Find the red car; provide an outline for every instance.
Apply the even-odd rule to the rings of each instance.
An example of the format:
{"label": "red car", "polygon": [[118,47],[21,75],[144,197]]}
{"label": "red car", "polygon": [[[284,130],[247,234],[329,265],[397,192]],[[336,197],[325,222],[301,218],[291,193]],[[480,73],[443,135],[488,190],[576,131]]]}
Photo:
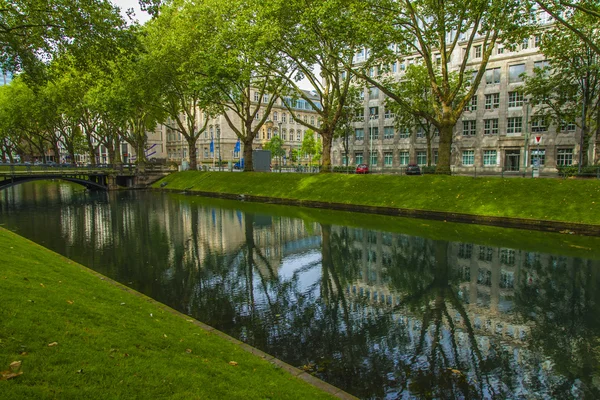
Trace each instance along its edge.
{"label": "red car", "polygon": [[368,166],[365,164],[361,164],[357,165],[355,172],[357,174],[368,174],[369,170]]}

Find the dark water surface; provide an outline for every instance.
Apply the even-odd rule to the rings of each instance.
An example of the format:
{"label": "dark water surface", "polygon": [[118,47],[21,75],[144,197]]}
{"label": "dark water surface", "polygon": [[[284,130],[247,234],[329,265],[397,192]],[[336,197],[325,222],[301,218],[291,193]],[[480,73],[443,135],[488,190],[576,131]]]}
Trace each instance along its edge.
{"label": "dark water surface", "polygon": [[600,239],[562,235],[267,205],[261,205],[150,192],[89,193],[76,186],[40,183],[20,185],[0,192],[0,224],[55,251],[146,294],[293,365],[309,371],[324,380],[362,398],[524,398],[600,398]]}

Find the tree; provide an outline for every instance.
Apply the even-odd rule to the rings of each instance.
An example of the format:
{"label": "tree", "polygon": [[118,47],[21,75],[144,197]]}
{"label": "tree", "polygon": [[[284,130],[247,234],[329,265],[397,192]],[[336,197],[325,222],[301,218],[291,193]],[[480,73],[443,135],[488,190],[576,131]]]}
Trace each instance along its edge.
{"label": "tree", "polygon": [[433,159],[432,148],[433,137],[439,134],[438,130],[430,120],[417,116],[415,111],[419,111],[425,114],[434,114],[437,106],[436,99],[433,95],[430,84],[429,75],[426,69],[423,65],[410,65],[407,69],[401,81],[392,81],[387,84],[406,101],[401,103],[388,99],[386,106],[395,116],[395,127],[397,131],[406,130],[413,132],[416,130],[421,130],[426,138],[427,152],[427,165],[430,166]]}
{"label": "tree", "polygon": [[43,62],[65,52],[67,48],[81,60],[85,59],[90,52],[94,56],[110,54],[116,51],[116,39],[127,35],[124,22],[119,13],[119,9],[106,0],[50,0],[41,2],[34,0],[11,0],[0,5],[0,62],[5,68],[15,70],[24,70],[40,72]]}
{"label": "tree", "polygon": [[343,108],[343,112],[340,118],[340,123],[338,124],[334,133],[334,138],[340,139],[345,153],[345,166],[348,167],[349,157],[349,137],[353,135],[354,128],[354,124],[358,119],[358,115],[363,113],[363,105],[359,93],[362,89],[354,85],[350,89],[345,107]]}
{"label": "tree", "polygon": [[170,117],[162,123],[172,130],[181,134],[188,144],[190,165],[191,170],[197,169],[197,151],[196,144],[201,134],[207,130],[211,114],[215,113],[214,106],[210,106],[214,101],[211,73],[204,61],[205,48],[197,45],[197,36],[189,34],[195,30],[196,22],[192,13],[179,10],[177,6],[163,7],[160,16],[147,24],[143,41],[147,52],[142,60],[145,69],[152,76],[150,84],[156,85],[160,95],[159,102],[155,105]]}
{"label": "tree", "polygon": [[[531,105],[537,107],[534,116],[550,120],[557,126],[557,130],[566,128],[569,124],[577,125],[582,131],[581,150],[581,167],[588,164],[588,150],[591,138],[600,131],[600,55],[576,34],[572,30],[561,25],[557,25],[551,29],[545,32],[541,45],[541,50],[548,59],[548,65],[535,69],[534,75],[525,77],[524,93],[530,97]],[[591,37],[600,29],[600,19],[592,24],[586,16],[578,13],[570,19],[572,25],[580,32]]]}
{"label": "tree", "polygon": [[[279,57],[273,45],[275,38],[272,26],[263,18],[264,2],[235,0],[226,2],[215,0],[208,0],[201,3],[174,3],[182,17],[178,22],[188,27],[185,34],[187,41],[202,50],[191,54],[189,64],[202,79],[203,89],[211,93],[211,103],[244,145],[245,171],[251,171],[253,167],[252,159],[253,141],[269,119],[273,106],[279,99],[278,95],[284,81],[264,65],[276,67],[279,62]],[[167,12],[162,8],[161,15]],[[180,37],[173,40],[184,40]]]}
{"label": "tree", "polygon": [[[323,147],[322,172],[331,172],[331,147],[336,130],[343,121],[344,110],[352,94],[351,85],[352,77],[345,65],[351,62],[358,44],[350,26],[346,24],[346,18],[342,15],[350,12],[349,6],[354,1],[342,0],[325,1],[311,0],[279,1],[273,13],[278,17],[272,24],[280,28],[281,41],[277,45],[286,60],[284,68],[279,70],[279,75],[285,78],[288,89],[287,93],[293,100],[284,104],[296,122],[305,126],[322,137]],[[300,117],[295,106],[295,99],[303,99],[318,116],[317,120],[313,123]],[[314,89],[318,102],[313,94],[300,88],[297,82],[303,78],[307,79]],[[297,71],[296,75],[290,75],[289,71]]]}
{"label": "tree", "polygon": [[284,143],[282,139],[279,135],[274,135],[265,145],[263,149],[271,151],[272,156],[279,160],[278,163],[280,169],[281,167],[281,159],[285,154],[285,148],[283,147]]}
{"label": "tree", "polygon": [[572,20],[573,15],[579,15],[579,18],[585,18],[591,22],[600,20],[600,4],[594,0],[573,1],[557,0],[533,0],[533,3],[549,14],[556,21],[571,32],[580,41],[584,42],[589,49],[600,56],[600,41],[598,41],[598,31],[592,31],[581,29],[580,25]]}
{"label": "tree", "polygon": [[[527,13],[517,0],[478,0],[474,2],[423,2],[410,0],[390,1],[371,0],[363,2],[361,7],[357,7],[354,17],[355,31],[363,36],[363,41],[369,50],[360,54],[366,60],[349,65],[355,73],[369,84],[379,88],[384,94],[407,109],[411,107],[385,76],[374,71],[381,66],[394,63],[408,55],[416,55],[427,71],[430,86],[436,103],[432,113],[419,109],[412,111],[415,117],[429,122],[440,131],[440,140],[436,173],[450,174],[450,159],[454,128],[465,107],[477,90],[494,47],[501,40],[511,42],[526,32]],[[475,72],[468,70],[474,45],[481,46],[481,59]]]}
{"label": "tree", "polygon": [[312,158],[317,152],[317,142],[315,141],[314,132],[309,129],[305,133],[302,143],[301,148],[302,153],[309,156],[309,165],[312,165]]}

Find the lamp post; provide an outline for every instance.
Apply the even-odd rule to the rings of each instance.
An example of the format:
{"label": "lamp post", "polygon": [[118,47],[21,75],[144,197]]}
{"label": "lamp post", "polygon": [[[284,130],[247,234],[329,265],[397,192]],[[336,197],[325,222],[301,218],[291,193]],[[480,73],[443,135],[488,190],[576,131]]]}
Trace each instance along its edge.
{"label": "lamp post", "polygon": [[524,125],[525,133],[524,131],[525,136],[524,149],[524,160],[523,164],[524,166],[523,177],[525,176],[527,167],[528,165],[528,155],[529,133],[529,111],[530,103],[529,99],[524,99],[523,103],[525,107],[525,118]]}
{"label": "lamp post", "polygon": [[[279,131],[278,129],[278,134],[282,140],[282,150],[284,151],[284,155],[285,153],[285,149],[283,146],[284,145],[282,131],[282,122],[281,119],[278,123]],[[281,159],[281,155],[279,155],[279,160],[280,158],[279,165],[279,170],[281,173],[281,165],[282,161]]]}
{"label": "lamp post", "polygon": [[217,135],[218,156],[219,167],[219,171],[223,170],[222,169],[221,151],[220,134],[220,125],[217,125],[216,129]]}
{"label": "lamp post", "polygon": [[584,76],[583,81],[583,97],[582,114],[581,135],[580,142],[580,146],[578,168],[578,174],[581,174],[582,170],[583,158],[583,154],[584,140],[586,129],[587,97],[588,89],[587,80]]}

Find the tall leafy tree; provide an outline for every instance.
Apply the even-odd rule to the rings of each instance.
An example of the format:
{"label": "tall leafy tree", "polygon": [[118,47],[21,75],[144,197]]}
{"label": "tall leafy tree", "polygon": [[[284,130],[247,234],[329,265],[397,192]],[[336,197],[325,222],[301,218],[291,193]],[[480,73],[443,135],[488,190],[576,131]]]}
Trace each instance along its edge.
{"label": "tall leafy tree", "polygon": [[[349,13],[352,0],[330,0],[326,1],[308,0],[295,0],[291,1],[279,1],[268,6],[273,8],[272,13],[276,15],[274,25],[280,28],[281,40],[278,47],[286,62],[283,69],[278,72],[286,81],[289,96],[302,99],[319,115],[314,124],[300,117],[293,101],[284,103],[296,122],[305,126],[320,135],[323,144],[322,165],[322,172],[331,172],[331,149],[335,132],[344,121],[345,110],[352,95],[352,75],[347,71],[346,64],[350,63],[358,45],[357,38],[353,33],[345,15]],[[303,78],[308,80],[319,100],[315,100],[313,93],[303,90],[298,82]],[[296,70],[296,74],[289,73]]]}
{"label": "tall leafy tree", "polygon": [[[600,133],[600,55],[586,42],[570,29],[562,25],[558,24],[544,33],[541,45],[541,50],[548,58],[548,65],[543,68],[537,69],[532,76],[525,77],[526,84],[524,90],[526,95],[530,96],[531,104],[537,107],[535,112],[537,116],[551,120],[559,129],[564,128],[568,124],[575,124],[583,130],[582,147],[582,165],[588,165],[588,151],[591,137]],[[571,24],[579,31],[590,37],[600,30],[600,19],[592,21],[585,15],[578,13],[571,20]]]}
{"label": "tall leafy tree", "polygon": [[125,34],[125,22],[119,14],[119,9],[107,0],[12,0],[0,2],[0,63],[10,69],[36,71],[46,61],[68,49],[78,55],[82,60],[87,58],[87,53],[100,54],[109,54],[116,51],[116,39]]}
{"label": "tall leafy tree", "polygon": [[[374,73],[379,66],[403,60],[406,56],[413,55],[425,66],[435,101],[433,112],[417,109],[413,111],[414,117],[426,120],[440,131],[439,155],[436,173],[450,174],[450,160],[454,126],[460,117],[465,106],[477,89],[496,43],[502,40],[512,41],[526,30],[525,25],[528,15],[522,4],[515,0],[479,0],[472,2],[450,2],[446,1],[430,2],[417,0],[387,1],[372,0],[360,3],[355,9],[354,21],[355,31],[362,36],[367,49],[352,66],[354,73],[369,84],[377,87],[387,96],[402,105],[406,109],[410,109],[410,105],[393,86],[385,83],[390,81],[382,79],[386,74]],[[468,71],[474,45],[481,46],[482,55],[477,71]]]}

